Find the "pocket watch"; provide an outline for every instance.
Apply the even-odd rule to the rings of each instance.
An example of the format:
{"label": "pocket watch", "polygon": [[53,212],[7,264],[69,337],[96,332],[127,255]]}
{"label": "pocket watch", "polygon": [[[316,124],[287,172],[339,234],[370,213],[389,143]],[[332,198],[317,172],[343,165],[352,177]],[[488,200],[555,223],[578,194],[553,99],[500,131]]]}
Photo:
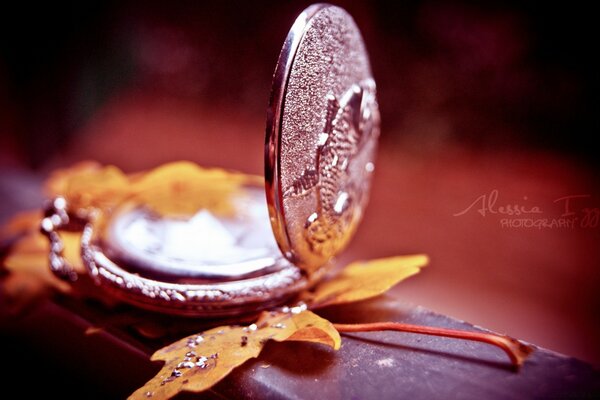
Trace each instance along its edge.
{"label": "pocket watch", "polygon": [[275,70],[267,117],[265,151],[265,185],[245,184],[228,199],[233,212],[221,214],[207,208],[182,216],[161,216],[141,201],[124,200],[108,210],[74,209],[64,196],[50,200],[41,230],[51,240],[50,267],[57,276],[74,281],[78,275],[62,256],[61,229],[81,229],[81,257],[89,275],[108,294],[133,305],[160,312],[205,317],[218,317],[256,311],[282,303],[321,278],[337,255],[347,246],[360,221],[367,203],[379,132],[379,115],[375,85],[363,39],[352,17],[341,8],[323,3],[307,7],[297,18],[285,40]]}

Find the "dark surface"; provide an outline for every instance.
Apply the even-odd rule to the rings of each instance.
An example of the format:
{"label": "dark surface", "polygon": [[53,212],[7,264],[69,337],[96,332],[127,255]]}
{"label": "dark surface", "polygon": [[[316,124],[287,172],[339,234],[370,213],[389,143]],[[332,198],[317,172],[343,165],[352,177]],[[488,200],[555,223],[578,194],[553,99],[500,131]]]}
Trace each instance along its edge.
{"label": "dark surface", "polygon": [[[393,399],[397,398],[426,399],[438,398],[457,399],[588,398],[600,395],[599,374],[588,363],[538,348],[519,371],[513,370],[505,354],[497,348],[481,343],[393,332],[373,332],[343,335],[343,346],[337,353],[323,346],[296,342],[268,344],[259,358],[246,363],[208,393],[206,397],[290,399]],[[157,372],[160,366],[149,361],[153,346],[131,332],[130,326],[106,328],[99,333],[85,334],[86,329],[111,316],[96,305],[63,299],[58,302],[43,302],[18,318],[2,315],[0,326],[9,326],[9,335],[3,338],[4,356],[16,356],[9,377],[14,384],[22,380],[30,383],[22,393],[27,394],[56,394],[65,397],[121,398],[131,393]],[[423,308],[406,305],[388,295],[375,300],[339,307],[324,314],[331,319],[342,321],[367,321],[390,320],[424,325],[474,330],[472,325],[437,314]],[[32,370],[52,379],[47,385],[38,384],[38,376]],[[31,369],[32,363],[44,366],[42,370]]]}

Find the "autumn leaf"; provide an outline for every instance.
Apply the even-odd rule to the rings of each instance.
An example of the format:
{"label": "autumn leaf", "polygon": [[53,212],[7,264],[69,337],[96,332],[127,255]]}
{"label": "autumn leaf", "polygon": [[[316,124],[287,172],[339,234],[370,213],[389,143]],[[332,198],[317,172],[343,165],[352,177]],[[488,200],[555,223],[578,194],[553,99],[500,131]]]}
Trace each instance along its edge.
{"label": "autumn leaf", "polygon": [[262,179],[249,175],[231,172],[215,168],[211,169],[203,168],[191,162],[175,162],[163,166],[132,179],[131,191],[136,202],[147,206],[159,214],[171,216],[184,215],[192,215],[201,209],[206,209],[218,215],[232,215],[235,211],[231,200],[235,194],[240,194],[242,185],[251,184],[262,184]]}
{"label": "autumn leaf", "polygon": [[[53,275],[48,267],[49,242],[41,233],[36,232],[32,232],[17,241],[10,255],[8,255],[4,262],[5,269],[12,273],[25,273],[36,276],[45,281],[50,285],[62,289],[66,283],[61,281]],[[84,271],[83,264],[80,257],[79,243],[80,239],[80,234],[71,232],[67,232],[62,235],[64,250],[64,256],[69,263],[80,273]],[[57,282],[61,283],[59,286]]]}
{"label": "autumn leaf", "polygon": [[329,346],[336,350],[340,348],[341,340],[339,334],[328,321],[309,311],[302,311],[298,313],[277,311],[279,312],[263,312],[256,323],[249,326],[227,326],[214,328],[199,335],[192,335],[176,342],[158,351],[152,356],[152,360],[164,361],[165,365],[157,375],[131,395],[130,399],[170,398],[183,391],[200,392],[208,389],[220,381],[235,368],[250,359],[258,356],[268,340],[281,341],[287,340],[316,342]]}
{"label": "autumn leaf", "polygon": [[107,208],[118,203],[129,194],[130,184],[128,177],[119,169],[113,166],[102,166],[97,163],[88,161],[77,164],[70,168],[57,170],[50,177],[45,185],[45,192],[49,197],[62,196],[68,200],[69,206],[73,210],[90,207]]}
{"label": "autumn leaf", "polygon": [[428,262],[428,257],[424,255],[413,255],[409,256],[401,256],[365,261],[354,262],[343,268],[339,274],[326,281],[320,283],[310,292],[306,292],[301,295],[301,299],[308,304],[311,309],[316,309],[322,307],[359,301],[371,298],[382,294],[401,281],[419,272]]}
{"label": "autumn leaf", "polygon": [[51,196],[59,194],[65,194],[69,189],[69,184],[70,180],[79,176],[92,173],[102,169],[102,165],[94,161],[83,161],[66,168],[57,169],[51,172],[49,177],[44,183],[44,190],[46,195]]}
{"label": "autumn leaf", "polygon": [[203,168],[193,163],[184,161],[169,163],[148,171],[127,175],[114,166],[102,166],[95,162],[81,162],[70,168],[55,171],[45,184],[45,190],[48,197],[62,196],[66,198],[71,209],[91,207],[105,209],[124,200],[129,199],[149,207],[159,214],[172,216],[193,214],[202,209],[208,209],[217,214],[230,216],[234,211],[231,202],[232,195],[239,194],[239,189],[244,185],[262,186],[263,178],[256,176],[238,173],[216,168]]}
{"label": "autumn leaf", "polygon": [[[71,292],[71,286],[53,275],[48,266],[49,258],[49,242],[39,231],[39,227],[42,216],[41,210],[35,210],[18,213],[0,228],[0,241],[8,252],[2,261],[2,269],[9,273],[0,280],[0,290],[4,304],[14,313],[18,313],[25,309],[36,300],[56,291],[67,293]],[[63,236],[64,254],[68,261],[72,263],[78,272],[83,272],[83,265],[81,261],[79,247],[80,234],[69,232]]]}
{"label": "autumn leaf", "polygon": [[13,247],[13,251],[8,255],[3,264],[9,274],[0,281],[0,290],[2,294],[4,305],[13,313],[18,314],[39,299],[47,295],[53,290],[67,293],[70,289],[70,285],[54,276],[48,267],[48,253],[49,245],[47,240],[40,234],[35,231],[17,240]]}
{"label": "autumn leaf", "polygon": [[[48,267],[50,245],[47,239],[38,229],[41,216],[40,212],[26,212],[17,216],[6,225],[3,230],[4,234],[23,232],[20,237],[15,239],[10,252],[3,261],[3,267],[10,274],[0,282],[4,295],[15,305],[14,309],[21,309],[36,299],[54,289],[64,293],[71,293],[71,286],[54,275]],[[80,240],[81,234],[77,232],[63,232],[61,236],[64,248],[63,255],[77,273],[84,273],[85,269],[80,254]]]}
{"label": "autumn leaf", "polygon": [[0,228],[0,242],[9,242],[28,232],[37,231],[42,217],[42,214],[40,210],[34,210],[28,211],[21,212],[12,217],[7,223]]}

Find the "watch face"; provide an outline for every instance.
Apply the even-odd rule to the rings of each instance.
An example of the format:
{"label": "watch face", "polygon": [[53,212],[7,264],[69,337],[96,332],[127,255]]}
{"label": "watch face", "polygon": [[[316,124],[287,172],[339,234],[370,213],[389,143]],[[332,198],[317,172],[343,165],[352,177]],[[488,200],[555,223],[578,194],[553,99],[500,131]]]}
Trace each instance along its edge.
{"label": "watch face", "polygon": [[274,234],[282,253],[293,263],[306,271],[311,272],[323,265],[345,248],[357,228],[367,203],[379,131],[379,116],[375,83],[372,77],[368,56],[361,35],[352,18],[342,8],[319,4],[308,8],[297,18],[283,46],[275,72],[268,116],[265,154],[266,164],[265,172],[267,197],[270,218]]}
{"label": "watch face", "polygon": [[192,215],[185,217],[160,216],[146,207],[123,207],[112,218],[104,233],[104,251],[114,261],[128,265],[130,270],[134,270],[145,276],[157,276],[164,280],[176,282],[181,281],[218,281],[243,279],[279,269],[290,264],[282,256],[273,237],[268,220],[268,215],[263,192],[258,188],[245,188],[243,192],[236,194],[231,200],[233,211],[230,215],[221,215],[205,208]]}

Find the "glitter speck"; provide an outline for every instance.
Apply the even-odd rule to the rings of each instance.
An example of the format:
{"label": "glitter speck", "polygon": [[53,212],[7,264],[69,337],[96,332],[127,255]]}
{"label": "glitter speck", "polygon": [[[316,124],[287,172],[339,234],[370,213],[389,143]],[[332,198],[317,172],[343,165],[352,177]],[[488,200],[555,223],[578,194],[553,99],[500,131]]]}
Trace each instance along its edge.
{"label": "glitter speck", "polygon": [[298,314],[306,310],[307,310],[307,305],[303,303],[291,308],[291,310],[290,310],[292,314]]}
{"label": "glitter speck", "polygon": [[193,368],[195,365],[196,364],[190,361],[185,361],[180,363],[179,363],[176,368],[178,369],[185,368]]}
{"label": "glitter speck", "polygon": [[208,358],[204,356],[199,356],[196,363],[196,366],[203,369],[207,367],[209,365],[207,364]]}

